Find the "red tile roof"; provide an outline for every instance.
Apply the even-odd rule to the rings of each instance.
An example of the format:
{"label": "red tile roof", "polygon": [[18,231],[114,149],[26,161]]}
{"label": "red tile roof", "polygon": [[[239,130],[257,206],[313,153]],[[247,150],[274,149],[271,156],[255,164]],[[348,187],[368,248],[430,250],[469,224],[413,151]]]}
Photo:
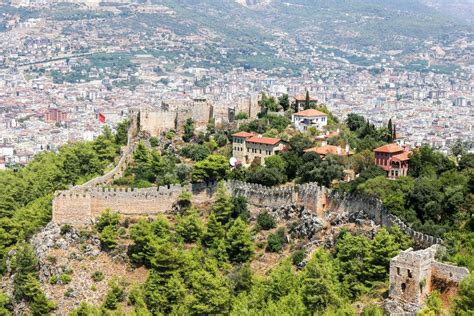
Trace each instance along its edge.
{"label": "red tile roof", "polygon": [[246,141],[248,142],[257,143],[261,144],[274,145],[278,144],[281,140],[277,138],[264,137],[258,136],[254,136],[252,137],[247,139]]}
{"label": "red tile roof", "polygon": [[328,115],[320,111],[313,109],[306,109],[308,110],[304,110],[293,114],[296,116],[312,117],[319,116],[326,116]]}
{"label": "red tile roof", "polygon": [[410,160],[409,154],[410,156],[411,152],[412,151],[405,151],[405,152],[393,156],[392,159],[393,160],[403,161]]}
{"label": "red tile roof", "polygon": [[254,136],[252,133],[244,132],[246,131],[242,131],[234,134],[231,135],[234,137],[241,137],[246,138]]}
{"label": "red tile roof", "polygon": [[[340,148],[340,152],[338,155],[338,148],[337,146],[329,145],[325,145],[325,146],[309,148],[310,149],[305,149],[304,152],[313,152],[317,153],[321,155],[326,155],[330,154],[344,156],[348,154],[345,152],[345,148]],[[351,151],[349,151],[349,155],[351,155],[354,153]]]}
{"label": "red tile roof", "polygon": [[404,149],[402,147],[395,143],[391,143],[374,149],[374,152],[391,153],[395,153],[402,152]]}

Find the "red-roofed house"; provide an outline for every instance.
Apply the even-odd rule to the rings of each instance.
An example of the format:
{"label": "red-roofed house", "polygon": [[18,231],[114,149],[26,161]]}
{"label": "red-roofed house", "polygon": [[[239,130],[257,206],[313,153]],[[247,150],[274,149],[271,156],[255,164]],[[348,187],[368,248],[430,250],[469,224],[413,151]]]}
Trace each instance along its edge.
{"label": "red-roofed house", "polygon": [[328,155],[346,156],[350,156],[354,154],[350,150],[349,145],[346,145],[344,151],[340,146],[328,145],[324,144],[323,146],[305,149],[304,152],[313,152],[319,154],[321,159],[323,159]]}
{"label": "red-roofed house", "polygon": [[240,163],[246,165],[250,165],[255,159],[259,159],[263,165],[266,157],[272,156],[276,154],[283,149],[284,144],[281,140],[277,138],[263,137],[260,135],[255,135],[251,133],[244,132],[240,132],[232,135],[233,139],[233,157],[237,158]]}
{"label": "red-roofed house", "polygon": [[295,128],[302,132],[307,130],[308,128],[313,127],[320,129],[327,125],[327,114],[317,110],[313,109],[308,109],[292,114],[292,121]]}
{"label": "red-roofed house", "polygon": [[374,148],[375,158],[375,164],[385,170],[387,174],[390,179],[395,179],[401,176],[406,176],[408,171],[409,163],[409,156],[411,152],[406,147],[404,148],[396,143],[391,143],[393,144],[388,144],[375,149]]}

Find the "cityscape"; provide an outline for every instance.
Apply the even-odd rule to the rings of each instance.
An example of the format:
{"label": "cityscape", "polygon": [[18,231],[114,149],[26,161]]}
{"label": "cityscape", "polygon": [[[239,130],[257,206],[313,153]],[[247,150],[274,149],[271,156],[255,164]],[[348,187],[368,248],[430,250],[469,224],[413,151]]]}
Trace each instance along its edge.
{"label": "cityscape", "polygon": [[[368,117],[376,126],[384,125],[390,117],[412,146],[427,144],[446,152],[458,139],[472,144],[474,133],[472,129],[474,81],[472,32],[463,34],[448,42],[427,41],[419,52],[404,55],[401,50],[384,51],[371,46],[369,50],[344,49],[336,45],[318,44],[306,33],[293,40],[288,34],[277,34],[276,39],[262,43],[250,53],[255,61],[237,67],[226,60],[245,52],[238,52],[210,30],[198,28],[181,37],[175,27],[164,27],[134,32],[141,15],[174,19],[177,13],[171,8],[161,5],[126,4],[115,6],[104,6],[88,3],[58,5],[55,1],[19,1],[1,17],[6,30],[0,34],[2,41],[0,79],[1,93],[0,98],[0,155],[7,164],[25,164],[38,152],[57,149],[61,144],[83,140],[91,140],[99,135],[103,127],[98,121],[98,112],[105,115],[107,125],[113,127],[127,116],[131,107],[160,107],[163,101],[205,99],[214,102],[216,120],[224,124],[229,121],[228,110],[257,99],[262,92],[278,97],[286,93],[292,98],[309,92],[312,97],[325,104],[341,121],[351,112]],[[51,16],[28,17],[45,5],[52,11]],[[269,53],[286,62],[265,61]],[[70,7],[77,11],[76,15],[60,16]],[[86,18],[95,13],[98,18]]]}
{"label": "cityscape", "polygon": [[0,315],[141,316],[167,315],[292,316],[474,316],[474,0],[0,0],[0,251]]}

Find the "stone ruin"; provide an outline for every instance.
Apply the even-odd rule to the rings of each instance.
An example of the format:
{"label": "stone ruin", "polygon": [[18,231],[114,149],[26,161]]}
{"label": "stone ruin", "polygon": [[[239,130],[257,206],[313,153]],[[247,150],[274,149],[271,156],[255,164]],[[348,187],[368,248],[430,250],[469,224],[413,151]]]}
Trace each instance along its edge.
{"label": "stone ruin", "polygon": [[435,261],[435,256],[440,246],[434,245],[426,249],[415,251],[411,248],[402,252],[397,256],[391,259],[390,264],[390,278],[389,297],[386,301],[385,306],[386,313],[393,315],[415,315],[418,310],[422,309],[427,298],[434,290],[438,290],[442,297],[446,298],[450,297],[456,293],[460,282],[469,275],[469,270],[464,267],[459,267]]}

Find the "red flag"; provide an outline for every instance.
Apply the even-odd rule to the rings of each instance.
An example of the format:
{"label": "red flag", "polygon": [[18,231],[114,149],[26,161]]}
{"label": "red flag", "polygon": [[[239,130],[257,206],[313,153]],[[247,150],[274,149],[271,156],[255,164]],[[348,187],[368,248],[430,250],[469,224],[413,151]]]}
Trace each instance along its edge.
{"label": "red flag", "polygon": [[99,122],[104,123],[105,123],[106,119],[104,114],[101,113],[100,112],[98,116]]}

